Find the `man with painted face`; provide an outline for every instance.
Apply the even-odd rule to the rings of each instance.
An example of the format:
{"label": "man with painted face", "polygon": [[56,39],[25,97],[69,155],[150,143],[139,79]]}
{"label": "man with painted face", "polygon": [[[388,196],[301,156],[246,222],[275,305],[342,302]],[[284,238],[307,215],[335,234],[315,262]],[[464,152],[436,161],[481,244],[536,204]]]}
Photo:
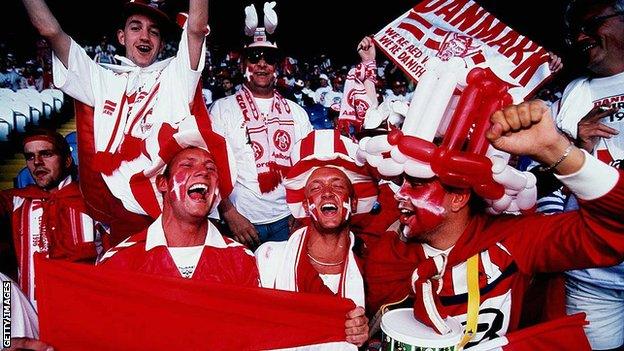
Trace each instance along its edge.
{"label": "man with painted face", "polygon": [[[602,161],[614,167],[621,168],[624,157],[624,139],[621,133],[624,129],[624,105],[621,101],[624,97],[624,0],[606,0],[594,1],[578,0],[570,3],[566,11],[567,43],[582,61],[587,70],[586,74],[568,84],[560,102],[553,105],[558,126],[574,141],[576,145],[595,155]],[[606,268],[596,268],[566,272],[566,306],[569,313],[586,312],[590,323],[585,329],[593,349],[598,350],[620,349],[624,346],[624,321],[622,317],[624,310],[624,263]],[[574,201],[567,200],[567,209],[573,209]]]}
{"label": "man with painted face", "polygon": [[[365,342],[368,336],[367,319],[364,315],[364,286],[359,264],[363,242],[350,231],[350,225],[353,214],[369,212],[376,199],[376,187],[365,167],[357,166],[347,152],[357,150],[357,145],[333,130],[316,130],[296,144],[291,159],[293,166],[284,182],[290,207],[294,216],[305,221],[306,225],[294,232],[286,242],[267,242],[260,246],[255,253],[263,287],[294,291],[333,295],[351,299],[357,307],[347,314],[346,328],[347,342],[331,343],[315,345],[314,350],[355,350]],[[357,194],[354,186],[358,187]]]}
{"label": "man with painted face", "polygon": [[[175,126],[192,114],[197,118],[207,118],[201,97],[196,91],[204,63],[204,41],[207,34],[208,0],[189,0],[189,15],[183,30],[176,56],[162,61],[156,61],[164,46],[164,39],[175,29],[162,7],[165,1],[147,0],[129,0],[124,6],[123,22],[117,32],[117,40],[125,49],[125,57],[116,56],[122,65],[103,64],[98,66],[86,53],[62,28],[43,0],[24,0],[23,3],[35,28],[51,45],[53,52],[53,73],[55,85],[76,100],[77,127],[79,131],[80,174],[83,180],[82,189],[91,213],[112,225],[116,242],[123,240],[115,233],[137,230],[146,226],[151,220],[142,215],[156,216],[141,205],[137,205],[125,175],[147,168],[158,151],[146,146],[144,141],[151,135],[158,134],[166,124]],[[203,116],[194,109],[204,108]]]}
{"label": "man with painted face", "polygon": [[307,114],[299,105],[281,96],[274,88],[277,74],[278,51],[277,46],[262,35],[243,50],[242,69],[244,76],[243,88],[234,95],[215,101],[211,107],[210,112],[213,129],[226,138],[235,155],[239,174],[231,196],[220,203],[220,212],[236,240],[250,247],[254,247],[266,241],[284,241],[289,237],[292,218],[288,209],[282,179],[287,173],[290,166],[290,154],[294,144],[313,130]]}
{"label": "man with painted face", "polygon": [[226,283],[252,287],[257,287],[259,279],[253,255],[240,244],[221,235],[218,230],[206,217],[219,200],[218,173],[215,157],[205,149],[197,147],[188,147],[178,152],[167,165],[163,173],[156,178],[156,186],[163,196],[163,213],[145,230],[128,238],[105,254],[99,264],[109,267],[166,276],[179,277],[193,280]]}
{"label": "man with painted face", "polygon": [[[578,211],[557,215],[487,216],[475,194],[468,189],[457,189],[444,184],[439,178],[421,179],[406,177],[397,197],[401,213],[400,224],[396,231],[387,233],[370,252],[365,265],[365,278],[368,284],[367,307],[374,312],[383,305],[400,301],[410,294],[414,299],[414,313],[416,318],[440,333],[449,330],[443,318],[453,316],[466,324],[469,298],[468,276],[474,273],[480,296],[476,323],[477,329],[467,346],[472,346],[496,339],[500,346],[513,341],[513,333],[518,327],[523,297],[533,274],[537,272],[555,272],[584,267],[607,266],[624,259],[624,222],[620,214],[623,210],[624,180],[620,171],[608,166],[570,143],[567,138],[557,132],[548,109],[540,100],[509,107],[495,113],[487,137],[495,148],[517,155],[527,155],[554,169],[558,177],[580,199],[581,206]],[[577,323],[576,331],[563,338],[544,336],[535,339],[548,349],[590,349],[582,331],[582,324]],[[467,269],[467,262],[476,261],[473,271]]]}

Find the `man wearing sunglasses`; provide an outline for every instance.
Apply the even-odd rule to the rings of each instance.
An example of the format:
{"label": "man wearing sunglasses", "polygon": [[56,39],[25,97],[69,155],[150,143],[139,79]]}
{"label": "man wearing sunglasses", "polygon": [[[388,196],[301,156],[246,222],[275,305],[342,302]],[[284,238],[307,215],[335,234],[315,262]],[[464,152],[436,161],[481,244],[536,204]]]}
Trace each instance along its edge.
{"label": "man wearing sunglasses", "polygon": [[[624,0],[579,0],[571,2],[566,10],[565,17],[568,34],[565,41],[582,60],[587,70],[587,74],[571,82],[566,88],[560,102],[554,105],[557,125],[578,146],[595,155],[602,161],[618,168],[624,156],[624,137],[619,134],[624,128]],[[622,350],[624,344],[624,263],[613,267],[571,271],[567,272],[566,289],[566,304],[568,313],[585,312],[590,323],[585,330],[593,350]],[[566,210],[574,209],[575,205],[568,205],[576,201],[567,201]],[[597,184],[603,179],[596,179]]]}
{"label": "man wearing sunglasses", "polygon": [[290,153],[295,143],[307,135],[312,129],[307,113],[299,105],[281,96],[275,89],[277,73],[278,51],[276,44],[266,40],[266,36],[261,36],[244,49],[242,63],[244,81],[242,89],[234,95],[216,101],[211,107],[210,113],[213,129],[226,138],[236,157],[238,177],[231,196],[220,204],[220,212],[235,239],[251,248],[267,241],[286,241],[291,231],[293,220],[286,202],[286,193],[281,181],[290,167]]}

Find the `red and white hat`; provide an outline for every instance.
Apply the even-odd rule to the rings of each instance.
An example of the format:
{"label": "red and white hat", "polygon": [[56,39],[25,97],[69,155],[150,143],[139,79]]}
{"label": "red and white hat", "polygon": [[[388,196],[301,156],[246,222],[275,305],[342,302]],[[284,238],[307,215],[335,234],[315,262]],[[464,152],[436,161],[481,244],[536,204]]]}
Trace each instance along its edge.
{"label": "red and white hat", "polygon": [[313,171],[321,167],[334,167],[345,173],[352,183],[357,201],[357,208],[355,215],[369,213],[377,199],[378,189],[366,166],[357,166],[353,157],[357,153],[358,145],[348,138],[341,135],[336,130],[315,130],[296,143],[291,153],[291,164],[293,165],[283,183],[286,189],[286,198],[291,211],[296,218],[303,218],[308,217],[303,207],[303,202],[305,198],[304,189],[309,177]]}
{"label": "red and white hat", "polygon": [[138,13],[147,15],[158,22],[164,27],[169,27],[172,23],[171,19],[164,10],[165,4],[165,0],[130,0],[124,4],[124,17],[128,17],[133,14]]}
{"label": "red and white hat", "polygon": [[274,9],[276,2],[265,2],[263,7],[264,17],[264,27],[258,27],[258,17],[254,4],[248,5],[245,9],[245,34],[253,38],[253,41],[245,47],[246,49],[257,48],[270,48],[277,49],[277,45],[267,39],[267,34],[273,34],[277,26],[278,22],[277,14]]}
{"label": "red and white hat", "polygon": [[133,212],[148,215],[155,219],[160,213],[162,201],[161,196],[155,185],[155,178],[164,171],[168,163],[182,150],[189,147],[197,147],[208,151],[214,159],[219,177],[219,194],[212,208],[216,208],[221,198],[227,198],[232,191],[237,175],[234,157],[224,138],[212,131],[208,121],[191,115],[181,121],[176,127],[164,122],[157,132],[145,140],[144,152],[149,158],[148,164],[143,163],[143,170],[137,171],[138,162],[123,163],[119,170],[111,175],[109,181],[114,183],[114,187],[109,187],[115,196],[122,200],[126,208]]}

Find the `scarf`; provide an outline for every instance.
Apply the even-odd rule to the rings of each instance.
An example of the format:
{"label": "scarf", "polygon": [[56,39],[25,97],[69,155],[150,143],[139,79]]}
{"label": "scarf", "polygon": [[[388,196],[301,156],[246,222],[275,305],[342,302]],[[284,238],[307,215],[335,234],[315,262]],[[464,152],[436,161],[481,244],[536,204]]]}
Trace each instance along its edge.
{"label": "scarf", "polygon": [[338,121],[338,127],[340,131],[350,135],[350,130],[352,126],[358,132],[363,124],[366,111],[371,107],[377,107],[377,98],[375,93],[376,75],[376,65],[375,61],[361,62],[354,68],[350,70],[345,81],[344,90]]}
{"label": "scarf", "polygon": [[386,232],[371,251],[366,261],[365,271],[368,287],[367,303],[371,311],[376,311],[385,303],[400,301],[410,294],[414,294],[414,312],[415,318],[443,335],[448,329],[443,320],[448,316],[445,312],[438,295],[442,288],[442,277],[447,267],[453,267],[465,261],[472,256],[485,250],[489,247],[515,233],[508,228],[513,228],[514,220],[502,221],[498,217],[495,221],[484,215],[477,215],[471,220],[456,244],[447,257],[436,256],[427,258],[420,243],[412,242],[405,243],[400,240],[396,232]]}
{"label": "scarf", "polygon": [[353,252],[354,239],[354,235],[350,233],[350,244],[348,252],[340,279],[339,291],[335,294],[324,284],[318,273],[311,264],[307,258],[307,252],[306,247],[308,238],[307,234],[307,227],[303,227],[292,234],[287,243],[284,258],[280,270],[276,276],[275,288],[283,290],[302,292],[317,293],[331,295],[335,295],[353,300],[357,306],[364,306],[364,291],[363,280]]}
{"label": "scarf", "polygon": [[281,182],[282,178],[288,171],[290,167],[290,155],[294,142],[294,121],[291,114],[292,112],[286,100],[275,90],[269,117],[263,118],[257,106],[251,93],[247,87],[243,86],[241,90],[236,93],[235,97],[243,115],[250,144],[254,152],[258,176],[258,180],[261,193],[268,193],[274,190]]}
{"label": "scarf", "polygon": [[568,135],[573,139],[577,139],[578,123],[593,107],[591,91],[589,85],[589,79],[585,78],[579,78],[570,83],[566,88],[561,99],[559,111],[555,119],[557,127]]}

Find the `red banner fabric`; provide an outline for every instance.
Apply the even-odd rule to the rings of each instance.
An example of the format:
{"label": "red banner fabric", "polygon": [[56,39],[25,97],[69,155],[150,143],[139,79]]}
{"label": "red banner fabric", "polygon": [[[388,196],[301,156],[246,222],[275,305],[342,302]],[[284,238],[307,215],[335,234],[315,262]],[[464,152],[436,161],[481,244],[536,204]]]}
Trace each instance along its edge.
{"label": "red banner fabric", "polygon": [[210,349],[251,350],[272,349],[345,340],[344,327],[346,313],[356,306],[349,300],[330,296],[290,292],[259,288],[248,288],[112,270],[105,267],[98,267],[48,260],[38,257],[36,261],[36,293],[38,304],[41,340],[50,344],[58,351],[87,350],[206,350]]}

